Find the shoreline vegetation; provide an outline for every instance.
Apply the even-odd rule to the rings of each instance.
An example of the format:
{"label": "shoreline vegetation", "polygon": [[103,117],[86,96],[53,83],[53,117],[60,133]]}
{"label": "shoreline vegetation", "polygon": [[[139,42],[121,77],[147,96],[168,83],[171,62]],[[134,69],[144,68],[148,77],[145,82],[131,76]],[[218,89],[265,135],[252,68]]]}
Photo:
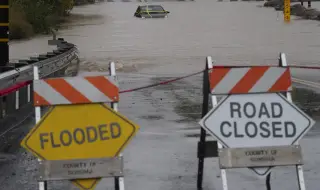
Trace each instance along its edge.
{"label": "shoreline vegetation", "polygon": [[[307,4],[307,2],[304,2],[304,5],[301,5],[299,0],[291,0],[292,6],[291,4],[291,9],[290,14],[296,16],[298,16],[303,19],[312,20],[316,20],[320,21],[320,11],[316,9],[312,8],[306,8]],[[283,11],[284,3],[284,1],[282,0],[267,0],[267,2],[265,2],[263,6],[266,7],[272,7],[277,11]],[[312,2],[316,1],[320,1],[318,0],[312,0],[311,4],[312,6]]]}
{"label": "shoreline vegetation", "polygon": [[47,34],[51,33],[53,29],[56,30],[59,28],[59,24],[65,22],[67,17],[70,15],[70,11],[76,6],[95,3],[95,0],[10,0],[9,19],[9,40],[20,39],[25,39],[33,36],[36,34]]}

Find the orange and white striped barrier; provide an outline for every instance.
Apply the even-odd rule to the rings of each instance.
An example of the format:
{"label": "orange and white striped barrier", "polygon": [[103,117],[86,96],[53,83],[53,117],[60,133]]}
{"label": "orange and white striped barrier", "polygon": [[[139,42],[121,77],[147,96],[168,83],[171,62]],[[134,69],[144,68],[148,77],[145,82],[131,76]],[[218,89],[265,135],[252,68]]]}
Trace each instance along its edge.
{"label": "orange and white striped barrier", "polygon": [[231,68],[214,68],[209,71],[209,75],[210,87],[211,94],[241,94],[269,92],[270,93],[292,91],[292,85],[289,68],[285,68],[270,66],[253,66],[255,67]]}
{"label": "orange and white striped barrier", "polygon": [[[82,189],[94,189],[101,179],[111,177],[115,179],[115,190],[124,190],[123,159],[122,151],[125,146],[133,136],[139,127],[118,113],[119,90],[114,61],[111,62],[109,69],[110,75],[102,76],[90,76],[68,77],[39,79],[39,71],[37,66],[34,67],[33,95],[35,110],[35,117],[36,125],[27,135],[21,143],[22,146],[38,157],[40,167],[45,167],[39,170],[45,172],[39,174],[38,190],[47,190],[47,182],[58,179],[63,180],[70,180],[73,184]],[[55,165],[60,163],[54,163],[55,167],[49,166],[50,170],[45,168],[57,160],[63,165],[75,163],[79,163],[79,159],[91,166],[90,175],[80,178],[78,175],[70,177],[69,168],[65,171],[55,172],[51,168],[65,168]],[[50,133],[51,135],[60,133],[59,137],[60,141],[55,141],[60,145],[48,146],[44,149],[43,142],[53,142],[54,137],[50,140],[42,136]],[[107,169],[102,169],[95,164],[104,162],[107,168],[117,168],[108,173]],[[50,106],[51,108],[45,115],[41,117],[41,106]],[[61,135],[61,131],[68,132],[68,136]],[[52,173],[58,173],[56,177],[52,177]],[[93,146],[95,150],[103,150],[101,151],[91,151]],[[109,159],[105,162],[100,160],[102,159]],[[63,173],[68,173],[66,177]],[[67,140],[69,144],[66,147]],[[66,152],[69,154],[67,157]]]}
{"label": "orange and white striped barrier", "polygon": [[[198,165],[197,188],[202,189],[205,158],[218,157],[220,161],[220,173],[223,190],[229,190],[226,169],[247,167],[254,171],[260,177],[266,177],[266,186],[270,188],[270,169],[275,166],[283,166],[282,163],[275,163],[276,157],[270,157],[269,153],[263,154],[254,154],[250,155],[250,147],[255,149],[254,151],[268,152],[267,148],[278,149],[273,155],[286,152],[292,145],[296,150],[299,145],[300,138],[308,132],[313,125],[314,121],[293,104],[291,95],[292,87],[292,81],[297,82],[304,83],[310,86],[316,87],[316,83],[307,82],[291,78],[290,70],[287,64],[285,53],[281,53],[279,59],[279,66],[220,66],[213,66],[212,58],[208,56],[206,62],[206,68],[203,77],[203,91],[202,118],[199,123],[202,127],[200,137],[198,144]],[[264,138],[250,135],[244,140],[243,135],[239,135],[239,131],[253,131],[257,129],[255,134],[258,134],[258,129],[265,128],[260,124],[266,121],[271,121],[272,117],[275,121],[270,128],[274,128],[274,124],[283,121],[291,120],[294,126],[300,126],[291,130],[295,132],[295,138],[288,137],[280,135],[285,149],[281,149],[280,138],[274,136],[268,142],[258,145]],[[281,114],[278,116],[261,118],[263,114],[255,117],[245,116],[247,112],[245,107],[249,105],[257,105],[252,107],[249,112],[258,113],[257,108],[259,107],[260,113],[264,113],[268,101],[272,104],[284,105],[279,107]],[[300,162],[302,158],[297,158],[297,162],[289,162],[294,160],[294,156],[290,156],[282,161],[288,165],[296,167],[299,189],[305,190],[305,184],[303,166]],[[245,124],[235,123],[247,120],[247,124],[257,126],[247,129]],[[261,165],[263,158],[273,158],[271,162]],[[222,162],[226,160],[231,164],[230,168],[222,167]],[[215,140],[207,141],[206,139],[207,130]],[[235,141],[232,147],[223,142],[231,139]],[[240,116],[234,119],[234,113],[235,109],[234,105],[237,105],[237,112]],[[241,163],[246,165],[237,167],[232,163]],[[280,126],[279,130],[287,131],[286,126]],[[217,95],[226,96],[219,101]],[[279,99],[266,98],[278,95]],[[228,130],[228,134],[224,133],[227,131],[222,126],[227,126]],[[252,159],[250,156],[257,156],[258,160]],[[242,152],[241,147],[244,150],[242,155],[236,153]],[[229,151],[224,156],[222,151]],[[306,123],[297,124],[302,120]],[[248,160],[244,161],[238,161],[243,158]],[[231,152],[235,150],[240,152],[235,153]],[[300,133],[296,132],[300,127]],[[248,164],[252,161],[252,167]],[[218,113],[221,115],[213,115]],[[229,98],[230,101],[226,103]],[[244,142],[248,144],[241,144]]]}
{"label": "orange and white striped barrier", "polygon": [[71,104],[98,103],[106,102],[108,103],[115,102],[119,102],[119,90],[117,82],[114,77],[108,76],[87,76],[83,77],[74,77],[54,78],[39,80],[34,80],[34,106],[46,106],[50,105]]}

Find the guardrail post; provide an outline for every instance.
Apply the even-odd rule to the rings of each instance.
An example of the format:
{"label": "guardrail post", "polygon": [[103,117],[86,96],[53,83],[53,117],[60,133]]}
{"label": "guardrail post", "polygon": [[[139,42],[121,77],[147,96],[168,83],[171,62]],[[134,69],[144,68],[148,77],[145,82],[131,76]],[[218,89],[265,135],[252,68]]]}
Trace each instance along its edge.
{"label": "guardrail post", "polygon": [[19,91],[21,89],[17,89],[19,90],[15,91],[15,110],[18,110],[20,105],[19,104],[20,100],[19,102],[19,94],[20,96]]}
{"label": "guardrail post", "polygon": [[27,102],[29,103],[31,100],[31,85],[33,84],[29,84],[28,86],[27,84]]}
{"label": "guardrail post", "polygon": [[30,91],[29,89],[30,97],[30,102],[33,102],[34,95],[33,92],[33,83],[31,83],[30,86]]}
{"label": "guardrail post", "polygon": [[4,118],[5,114],[5,113],[4,110],[5,112],[4,107],[4,97],[0,96],[0,119]]}
{"label": "guardrail post", "polygon": [[15,92],[8,94],[6,97],[5,105],[6,107],[6,113],[4,114],[8,115],[15,112],[16,104],[16,93]]}
{"label": "guardrail post", "polygon": [[21,107],[27,104],[28,102],[28,90],[27,86],[25,86],[20,89],[19,90],[19,107]]}

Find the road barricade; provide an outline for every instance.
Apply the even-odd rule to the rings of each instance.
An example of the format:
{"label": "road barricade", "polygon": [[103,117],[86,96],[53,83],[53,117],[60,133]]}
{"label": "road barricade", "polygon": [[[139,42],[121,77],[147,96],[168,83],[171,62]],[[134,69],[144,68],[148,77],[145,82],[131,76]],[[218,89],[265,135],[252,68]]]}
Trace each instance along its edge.
{"label": "road barricade", "polygon": [[[120,190],[124,190],[123,158],[121,152],[138,131],[139,127],[118,112],[119,92],[117,78],[115,74],[115,65],[112,61],[110,65],[110,76],[95,76],[52,78],[39,80],[38,68],[34,66],[34,103],[36,115],[36,125],[22,141],[21,145],[29,151],[39,158],[40,173],[39,174],[39,190],[47,190],[47,185],[46,181],[55,180],[71,180],[73,184],[82,189],[89,190],[94,189],[102,177],[115,177],[115,189]],[[51,106],[50,110],[41,118],[40,106]]]}
{"label": "road barricade", "polygon": [[[218,157],[222,180],[223,190],[228,190],[226,169],[239,168],[248,168],[261,177],[267,176],[267,186],[270,181],[270,172],[273,166],[295,166],[297,170],[299,189],[305,189],[305,184],[302,165],[303,161],[299,141],[310,129],[315,123],[312,119],[292,103],[291,92],[291,78],[290,71],[287,65],[285,54],[280,54],[278,67],[273,66],[229,67],[213,68],[213,63],[211,57],[207,57],[207,66],[203,76],[203,105],[202,118],[199,124],[202,126],[201,131],[200,141],[198,145],[199,158],[197,187],[202,190],[202,183],[204,164],[204,158],[211,157]],[[213,136],[217,141],[205,142],[206,132]],[[218,103],[217,96],[225,96]],[[209,112],[209,103],[211,103],[212,108]]]}

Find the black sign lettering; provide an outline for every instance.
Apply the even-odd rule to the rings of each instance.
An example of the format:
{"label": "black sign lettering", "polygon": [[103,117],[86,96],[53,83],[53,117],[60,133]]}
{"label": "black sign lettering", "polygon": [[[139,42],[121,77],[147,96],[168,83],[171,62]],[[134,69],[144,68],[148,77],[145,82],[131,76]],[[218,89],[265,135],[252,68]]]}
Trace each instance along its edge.
{"label": "black sign lettering", "polygon": [[266,118],[270,118],[270,115],[267,108],[265,103],[262,103],[259,111],[259,118],[262,118],[260,117],[265,116]]}
{"label": "black sign lettering", "polygon": [[283,135],[278,133],[278,131],[281,132],[281,127],[276,127],[282,124],[281,122],[272,122],[273,133],[273,137],[278,138],[284,137],[283,136]]}
{"label": "black sign lettering", "polygon": [[242,138],[245,136],[243,134],[239,134],[237,124],[236,122],[232,123],[234,124],[233,128],[234,126],[234,134],[235,138]]}
{"label": "black sign lettering", "polygon": [[264,150],[257,150],[255,151],[246,151],[245,154],[247,156],[254,156],[267,155],[268,153],[268,151]]}
{"label": "black sign lettering", "polygon": [[72,134],[67,130],[65,130],[61,132],[60,135],[60,141],[63,146],[69,146],[72,142]]}
{"label": "black sign lettering", "polygon": [[249,118],[253,118],[256,114],[256,109],[254,104],[250,102],[248,102],[244,104],[244,109],[243,111],[246,117]]}
{"label": "black sign lettering", "polygon": [[244,151],[245,155],[249,157],[251,161],[273,161],[275,160],[274,155],[278,152],[275,150],[270,150],[272,151],[266,150],[254,150],[252,151]]}
{"label": "black sign lettering", "polygon": [[235,102],[230,102],[231,117],[232,118],[236,117],[234,116],[234,112],[237,112],[238,116],[238,118],[241,118],[241,110],[240,112],[241,105],[239,103]]}
{"label": "black sign lettering", "polygon": [[[296,134],[296,127],[294,123],[289,121],[285,122],[284,121],[285,131],[285,137],[294,137]],[[291,131],[290,129],[291,127]]]}
{"label": "black sign lettering", "polygon": [[[50,148],[55,148],[71,146],[75,144],[81,145],[85,143],[93,143],[99,141],[105,141],[118,138],[122,135],[121,127],[118,122],[114,122],[109,125],[105,124],[101,124],[97,126],[90,126],[83,128],[67,129],[59,132],[41,133],[39,135],[40,145],[41,149]],[[231,128],[231,123],[230,126]],[[230,135],[231,137],[231,132]]]}
{"label": "black sign lettering", "polygon": [[271,134],[269,128],[268,130],[269,124],[268,122],[261,122],[260,125],[261,133],[260,131],[260,136],[264,138],[266,138],[270,137]]}
{"label": "black sign lettering", "polygon": [[79,128],[76,128],[73,134],[75,142],[80,145],[84,143],[85,141],[85,134],[83,130]]}
{"label": "black sign lettering", "polygon": [[274,102],[272,104],[271,102],[272,117],[273,118],[279,118],[281,117],[283,113],[283,109],[280,103]]}
{"label": "black sign lettering", "polygon": [[228,133],[225,132],[224,127],[225,126],[229,127],[230,129],[231,125],[228,121],[225,121],[221,123],[220,128],[220,129],[222,136],[226,137],[230,137],[232,134],[233,133],[229,131]]}
{"label": "black sign lettering", "polygon": [[79,162],[79,163],[63,164],[63,168],[86,168],[87,167],[87,163],[83,162]]}
{"label": "black sign lettering", "polygon": [[278,121],[270,122],[266,121],[258,122],[254,122],[250,121],[244,124],[243,130],[241,130],[241,126],[239,127],[237,122],[236,121],[232,122],[227,121],[223,121],[220,126],[220,132],[223,137],[228,138],[254,138],[258,137],[267,138],[291,138],[295,136],[297,131],[296,127],[294,123],[290,121],[282,122]]}
{"label": "black sign lettering", "polygon": [[[270,103],[262,102],[258,104],[248,101],[246,102],[230,102],[230,116],[231,120],[226,121],[222,121],[220,125],[220,133],[222,137],[229,138],[257,138],[255,137],[264,138],[291,138],[297,135],[297,129],[294,122],[290,121],[281,121],[280,119],[283,115],[284,110],[281,103],[275,101]],[[247,122],[239,124],[239,119],[245,120]]]}
{"label": "black sign lettering", "polygon": [[49,139],[45,139],[45,136],[48,137],[48,133],[42,133],[38,136],[40,136],[40,139],[41,149],[44,149],[44,143],[49,141],[47,140]]}
{"label": "black sign lettering", "polygon": [[80,170],[68,170],[68,175],[78,175],[87,174],[91,174],[92,173],[92,169],[84,169]]}
{"label": "black sign lettering", "polygon": [[251,122],[248,122],[245,127],[245,132],[248,137],[253,138],[257,136],[258,130],[258,129],[255,123]]}
{"label": "black sign lettering", "polygon": [[111,133],[111,137],[114,139],[120,137],[121,135],[121,128],[119,124],[117,123],[111,123],[110,126]]}
{"label": "black sign lettering", "polygon": [[264,161],[275,161],[275,158],[271,156],[266,156],[268,157],[256,157],[250,158],[251,161],[255,161],[256,162],[261,161],[259,162]]}
{"label": "black sign lettering", "polygon": [[56,144],[54,141],[54,137],[52,132],[50,133],[50,137],[51,143],[53,148],[57,148],[61,146],[60,144]]}
{"label": "black sign lettering", "polygon": [[97,131],[95,127],[91,126],[90,126],[86,128],[86,130],[88,142],[94,142],[96,141],[98,137],[97,135]]}
{"label": "black sign lettering", "polygon": [[107,130],[107,125],[105,124],[103,124],[98,126],[99,130],[100,139],[103,140],[108,140],[109,138],[110,137],[104,136],[105,133],[106,135],[108,131]]}

